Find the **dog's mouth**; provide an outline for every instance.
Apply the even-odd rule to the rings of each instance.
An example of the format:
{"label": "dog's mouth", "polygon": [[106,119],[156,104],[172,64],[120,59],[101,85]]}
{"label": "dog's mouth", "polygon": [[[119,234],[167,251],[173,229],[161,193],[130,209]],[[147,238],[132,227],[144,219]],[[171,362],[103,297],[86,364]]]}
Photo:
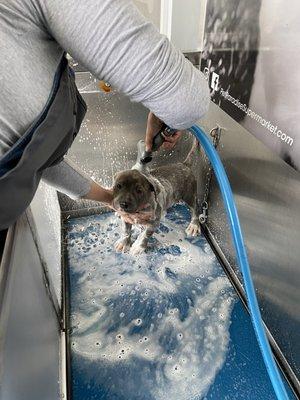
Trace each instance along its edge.
{"label": "dog's mouth", "polygon": [[126,222],[132,224],[147,225],[152,223],[152,222],[155,218],[154,211],[150,204],[148,203],[140,206],[134,211],[132,212],[124,211],[121,207],[115,208],[117,214]]}
{"label": "dog's mouth", "polygon": [[147,213],[152,211],[152,208],[150,204],[148,203],[144,204],[143,204],[136,208],[135,209],[125,208],[120,205],[113,204],[114,209],[120,214],[140,214]]}
{"label": "dog's mouth", "polygon": [[152,211],[152,207],[151,207],[150,203],[145,203],[147,204],[144,204],[139,207],[138,208],[136,212],[138,213],[141,212],[141,213],[146,212]]}

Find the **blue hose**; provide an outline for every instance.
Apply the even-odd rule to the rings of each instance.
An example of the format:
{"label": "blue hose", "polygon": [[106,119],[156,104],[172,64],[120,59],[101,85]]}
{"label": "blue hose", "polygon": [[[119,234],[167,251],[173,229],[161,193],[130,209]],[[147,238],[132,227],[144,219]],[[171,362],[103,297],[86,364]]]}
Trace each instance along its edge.
{"label": "blue hose", "polygon": [[229,181],[219,156],[216,150],[203,130],[197,126],[193,126],[190,130],[202,145],[210,161],[219,184],[228,217],[234,242],[234,246],[236,251],[238,263],[243,275],[244,285],[247,297],[249,310],[256,335],[263,357],[269,376],[278,400],[288,400],[289,398],[279,371],[273,356],[264,328],[257,300],[251,275],[246,251],[240,224],[235,203]]}

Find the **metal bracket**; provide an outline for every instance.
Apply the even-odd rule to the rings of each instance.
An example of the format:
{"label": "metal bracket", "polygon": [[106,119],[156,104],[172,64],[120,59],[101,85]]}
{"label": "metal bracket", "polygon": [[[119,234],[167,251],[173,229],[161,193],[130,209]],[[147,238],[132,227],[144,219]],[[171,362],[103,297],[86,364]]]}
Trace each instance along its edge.
{"label": "metal bracket", "polygon": [[207,201],[204,201],[202,204],[202,214],[200,214],[199,219],[200,223],[203,224],[205,223],[207,219],[207,215],[208,205]]}

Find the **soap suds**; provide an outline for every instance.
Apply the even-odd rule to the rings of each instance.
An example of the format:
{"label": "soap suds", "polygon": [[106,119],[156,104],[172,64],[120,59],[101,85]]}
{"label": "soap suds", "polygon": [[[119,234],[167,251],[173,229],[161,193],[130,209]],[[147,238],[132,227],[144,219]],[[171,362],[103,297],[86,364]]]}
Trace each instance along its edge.
{"label": "soap suds", "polygon": [[[70,221],[68,239],[69,266],[72,270],[71,279],[72,303],[71,307],[72,351],[78,356],[94,364],[90,378],[103,387],[109,384],[102,371],[116,371],[114,392],[129,399],[138,399],[140,390],[145,398],[163,400],[171,398],[175,400],[187,400],[198,399],[205,395],[226,358],[229,340],[230,317],[235,297],[229,282],[204,237],[187,239],[185,233],[188,220],[184,206],[175,206],[162,223],[153,241],[153,249],[148,253],[136,257],[129,254],[117,254],[114,249],[114,243],[120,236],[120,222],[114,214],[108,214]],[[118,379],[122,380],[122,384],[118,385]]]}

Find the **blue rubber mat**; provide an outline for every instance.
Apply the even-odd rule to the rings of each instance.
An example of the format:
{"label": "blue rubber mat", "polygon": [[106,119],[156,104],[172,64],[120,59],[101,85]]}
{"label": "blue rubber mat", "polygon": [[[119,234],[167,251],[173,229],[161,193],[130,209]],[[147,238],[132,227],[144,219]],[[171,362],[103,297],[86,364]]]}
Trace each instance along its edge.
{"label": "blue rubber mat", "polygon": [[156,233],[148,253],[138,256],[115,253],[114,244],[121,236],[121,224],[117,217],[110,213],[67,221],[67,251],[69,283],[70,364],[71,396],[72,400],[151,400],[250,399],[276,400],[256,340],[249,316],[236,294],[212,250],[204,237],[186,238],[185,229],[188,224],[189,214],[185,206],[179,205],[172,208]]}

